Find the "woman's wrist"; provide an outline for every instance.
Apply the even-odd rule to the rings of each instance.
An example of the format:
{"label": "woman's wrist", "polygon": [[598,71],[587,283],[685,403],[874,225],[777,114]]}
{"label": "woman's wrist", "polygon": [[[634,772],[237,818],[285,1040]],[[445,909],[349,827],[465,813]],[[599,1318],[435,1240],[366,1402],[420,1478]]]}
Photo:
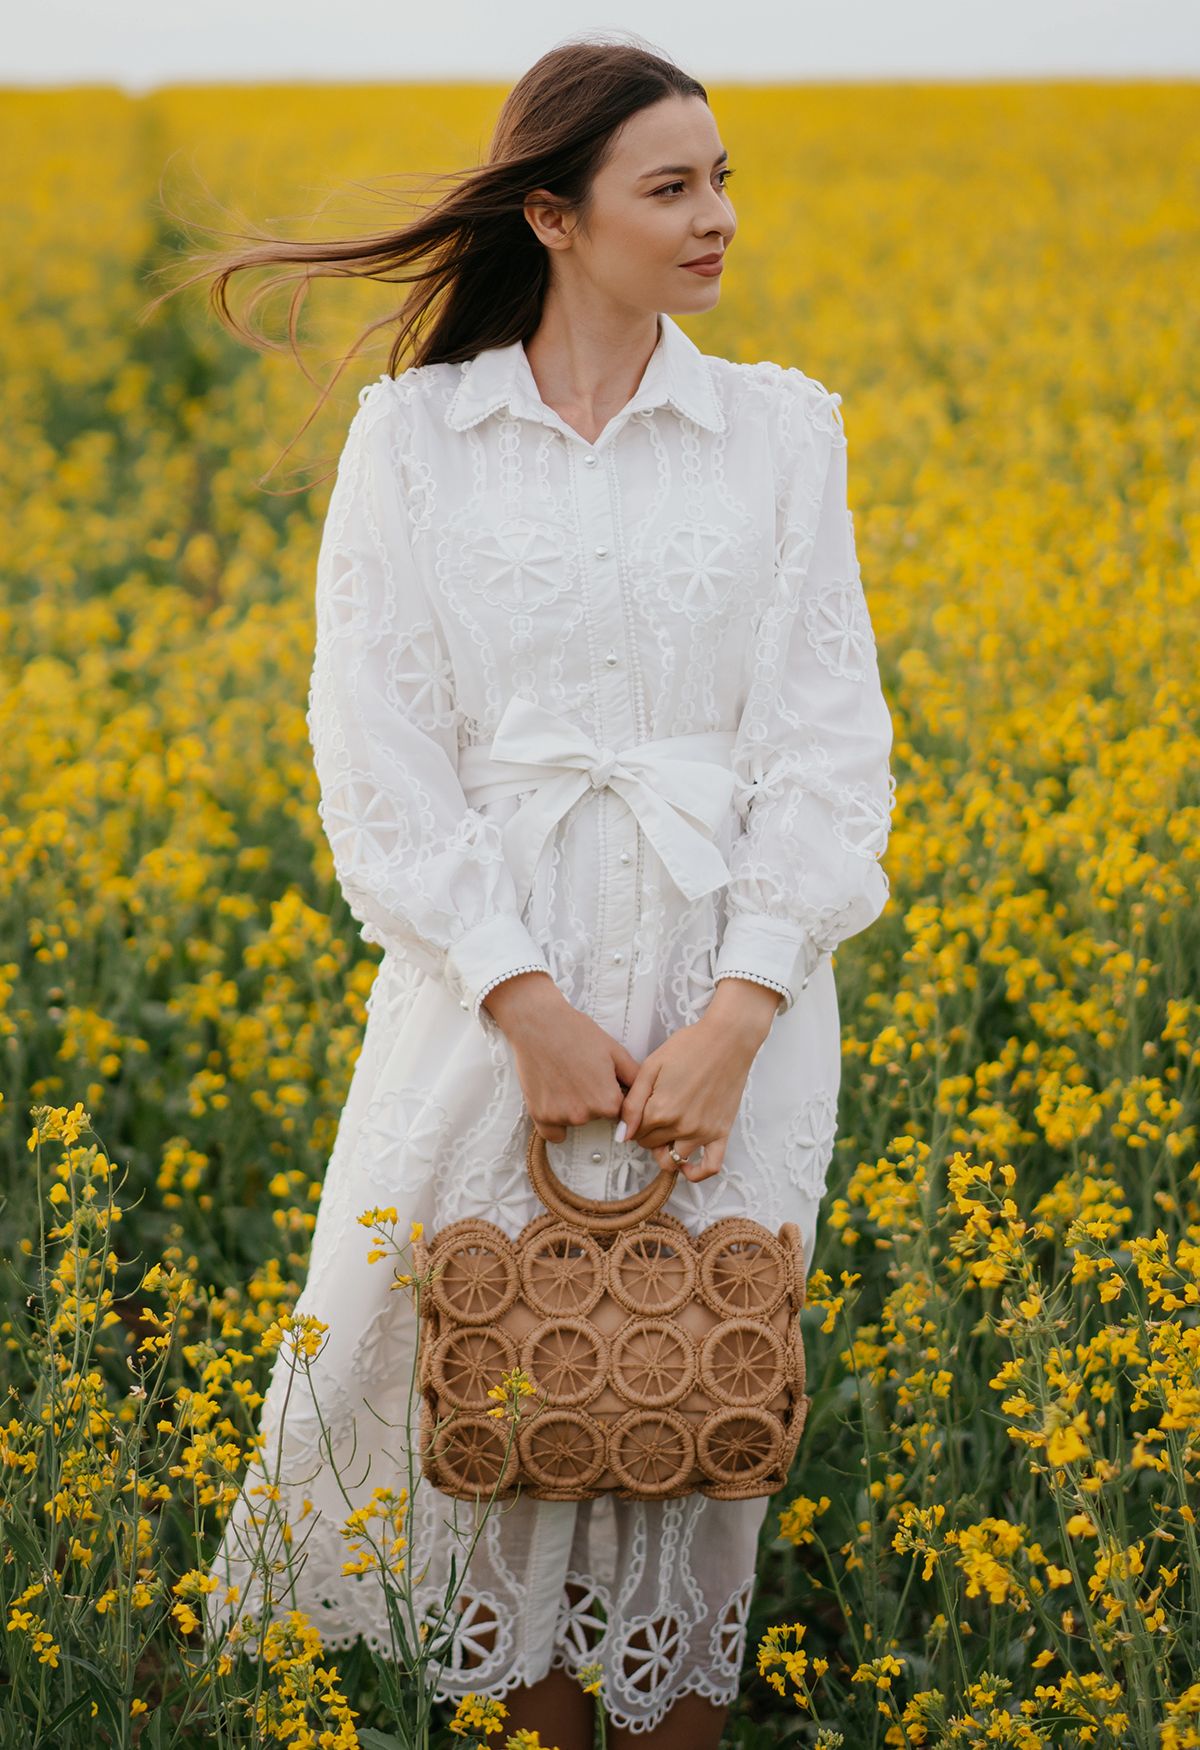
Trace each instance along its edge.
{"label": "woman's wrist", "polygon": [[543,970],[523,972],[502,980],[482,1000],[481,1006],[485,1007],[505,1035],[530,1025],[544,1026],[547,1010],[554,1012],[567,1000],[556,981]]}
{"label": "woman's wrist", "polygon": [[782,1000],[781,993],[768,986],[735,975],[723,978],[718,981],[702,1018],[705,1022],[746,1046],[752,1051],[756,1051],[768,1035]]}

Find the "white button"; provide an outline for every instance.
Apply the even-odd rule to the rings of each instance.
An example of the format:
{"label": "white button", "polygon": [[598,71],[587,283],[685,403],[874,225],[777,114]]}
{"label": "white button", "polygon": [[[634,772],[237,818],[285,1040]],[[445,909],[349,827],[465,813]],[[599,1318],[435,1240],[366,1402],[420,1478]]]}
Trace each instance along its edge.
{"label": "white button", "polygon": [[622,851],[620,855],[619,859],[622,864],[627,864],[631,861],[631,857],[629,851]]}
{"label": "white button", "polygon": [[[597,457],[593,454],[587,454],[584,459],[584,466],[594,467],[597,463]],[[597,1156],[596,1158],[601,1158]]]}
{"label": "white button", "polygon": [[460,1008],[466,1011],[469,1007],[467,1000],[462,1000],[460,1003]]}
{"label": "white button", "polygon": [[604,660],[607,666],[615,666],[618,662],[619,658],[615,650],[610,649],[605,655]]}
{"label": "white button", "polygon": [[597,1150],[592,1153],[592,1159],[594,1163],[601,1163],[604,1157],[602,1151]]}
{"label": "white button", "polygon": [[807,988],[809,983],[809,978],[807,977],[802,981],[801,990]]}
{"label": "white button", "polygon": [[623,952],[617,951],[612,954],[613,963],[621,964],[624,960]]}
{"label": "white button", "polygon": [[601,557],[607,556],[609,549],[606,545],[600,544],[595,547],[594,549],[596,556]]}

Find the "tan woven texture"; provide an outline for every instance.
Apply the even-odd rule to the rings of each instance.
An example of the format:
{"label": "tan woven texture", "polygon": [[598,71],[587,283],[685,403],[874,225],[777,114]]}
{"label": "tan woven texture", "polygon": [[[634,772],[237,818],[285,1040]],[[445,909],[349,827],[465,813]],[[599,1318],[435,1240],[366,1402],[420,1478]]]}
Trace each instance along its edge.
{"label": "tan woven texture", "polygon": [[[423,1473],[443,1492],[458,1499],[523,1494],[550,1500],[582,1500],[610,1493],[633,1500],[665,1499],[694,1492],[728,1500],[767,1495],[784,1485],[810,1408],[799,1313],[804,1303],[805,1267],[800,1229],[786,1222],[777,1235],[746,1217],[721,1219],[696,1238],[662,1208],[677,1178],[663,1171],[643,1193],[609,1204],[585,1198],[563,1186],[548,1162],[544,1141],[532,1126],[527,1162],[533,1187],[548,1210],[511,1239],[496,1225],[480,1219],[458,1221],[414,1248],[416,1272],[433,1275],[421,1295],[418,1371],[422,1398],[420,1441]],[[515,1442],[509,1420],[494,1418],[488,1391],[519,1365],[534,1384],[534,1396],[523,1398]]]}

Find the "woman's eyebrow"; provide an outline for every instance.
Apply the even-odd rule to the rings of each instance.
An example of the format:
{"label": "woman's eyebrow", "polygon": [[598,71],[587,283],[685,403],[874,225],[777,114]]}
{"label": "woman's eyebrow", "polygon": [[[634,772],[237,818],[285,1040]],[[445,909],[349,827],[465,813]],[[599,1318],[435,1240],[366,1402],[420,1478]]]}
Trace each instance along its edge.
{"label": "woman's eyebrow", "polygon": [[[691,174],[694,168],[692,165],[664,165],[652,170],[642,173],[638,180],[648,177],[669,174],[685,175]],[[727,147],[718,156],[712,164],[714,169],[727,159],[729,155]]]}

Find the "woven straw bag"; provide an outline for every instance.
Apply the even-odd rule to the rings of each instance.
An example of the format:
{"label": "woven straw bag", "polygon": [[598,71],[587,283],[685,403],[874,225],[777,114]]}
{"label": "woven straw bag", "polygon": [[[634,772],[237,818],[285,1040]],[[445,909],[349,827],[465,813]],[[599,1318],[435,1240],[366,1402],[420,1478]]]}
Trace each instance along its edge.
{"label": "woven straw bag", "polygon": [[[421,1280],[418,1364],[421,1404],[420,1448],[423,1473],[440,1491],[458,1499],[522,1494],[545,1500],[583,1500],[610,1493],[629,1500],[663,1500],[695,1492],[727,1500],[768,1495],[784,1485],[809,1411],[800,1318],[806,1276],[801,1231],[790,1221],[776,1235],[747,1217],[722,1218],[694,1240],[680,1221],[662,1211],[677,1176],[665,1170],[641,1192],[609,1204],[576,1194],[562,1183],[548,1161],[545,1142],[532,1125],[526,1163],[532,1184],[547,1212],[528,1223],[514,1241],[486,1219],[460,1220],[414,1246],[414,1267]],[[488,1391],[519,1365],[534,1383],[534,1395],[521,1399],[515,1441],[509,1419],[496,1419]]]}

